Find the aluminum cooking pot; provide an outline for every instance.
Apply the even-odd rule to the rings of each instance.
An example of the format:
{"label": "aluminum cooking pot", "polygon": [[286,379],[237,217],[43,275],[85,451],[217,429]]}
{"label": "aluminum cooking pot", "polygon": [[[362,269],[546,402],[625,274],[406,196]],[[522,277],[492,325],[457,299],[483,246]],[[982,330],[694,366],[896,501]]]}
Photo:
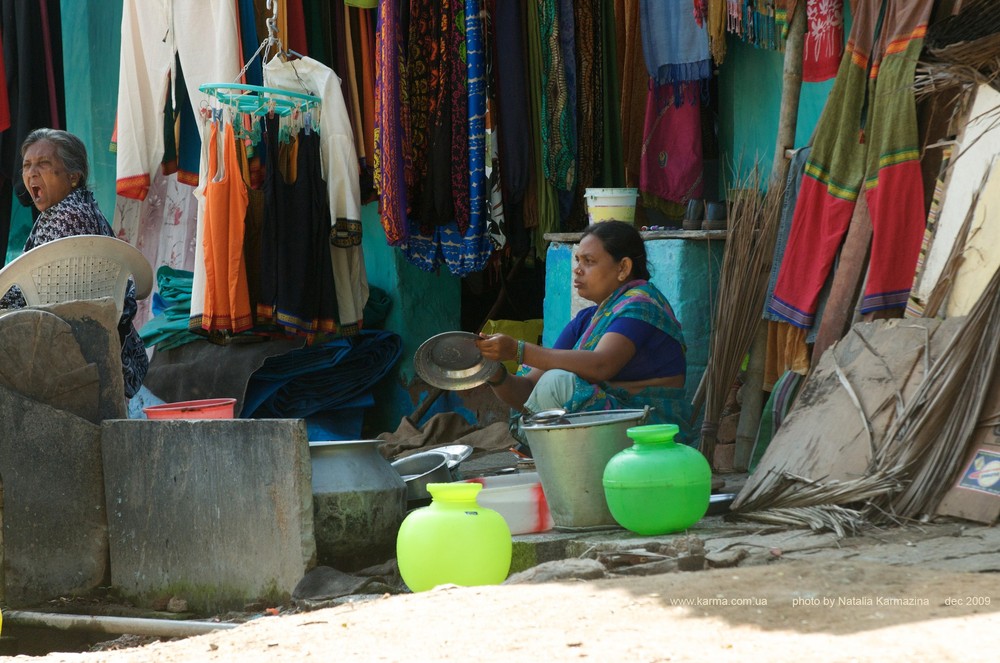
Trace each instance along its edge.
{"label": "aluminum cooking pot", "polygon": [[451,454],[440,451],[431,450],[414,454],[394,461],[390,464],[402,477],[406,485],[408,502],[413,501],[431,499],[426,487],[429,483],[448,483],[454,480],[450,466]]}

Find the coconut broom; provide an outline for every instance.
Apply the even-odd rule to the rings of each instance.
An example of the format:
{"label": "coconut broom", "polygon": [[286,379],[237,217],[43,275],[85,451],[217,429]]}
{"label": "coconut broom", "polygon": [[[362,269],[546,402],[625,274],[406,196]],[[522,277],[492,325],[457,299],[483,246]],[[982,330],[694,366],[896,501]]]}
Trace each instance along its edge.
{"label": "coconut broom", "polygon": [[761,192],[762,179],[759,166],[755,164],[740,186],[730,191],[729,227],[720,275],[709,345],[709,357],[704,375],[694,399],[695,412],[704,401],[705,411],[700,450],[713,466],[719,420],[728,395],[762,320],[761,316],[780,217],[784,188],[783,183],[773,181],[765,193]]}

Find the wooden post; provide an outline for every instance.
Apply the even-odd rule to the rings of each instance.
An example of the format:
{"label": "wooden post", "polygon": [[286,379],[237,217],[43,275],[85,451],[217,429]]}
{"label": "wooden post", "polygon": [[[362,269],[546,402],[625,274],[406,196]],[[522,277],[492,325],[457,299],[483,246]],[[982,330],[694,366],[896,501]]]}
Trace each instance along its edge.
{"label": "wooden post", "polygon": [[[793,16],[785,46],[782,86],[782,94],[777,135],[768,187],[784,186],[789,166],[785,151],[794,147],[802,79],[802,66],[806,16],[804,4],[800,3]],[[739,471],[745,471],[748,467],[751,452],[758,432],[764,399],[762,384],[767,342],[767,325],[761,320],[751,347],[736,440],[734,468]]]}
{"label": "wooden post", "polygon": [[3,534],[3,486],[2,477],[0,477],[0,604],[4,603],[5,595],[5,574],[4,576],[5,560]]}

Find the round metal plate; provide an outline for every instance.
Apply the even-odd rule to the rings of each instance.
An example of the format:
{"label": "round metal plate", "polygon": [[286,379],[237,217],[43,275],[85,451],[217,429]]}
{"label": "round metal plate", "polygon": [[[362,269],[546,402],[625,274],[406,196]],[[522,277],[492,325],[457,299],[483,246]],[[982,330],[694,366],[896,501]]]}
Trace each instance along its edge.
{"label": "round metal plate", "polygon": [[447,390],[460,390],[469,389],[484,383],[498,368],[500,362],[484,359],[475,344],[477,334],[457,331],[439,334],[425,341],[417,350],[414,357],[414,367],[419,376],[430,385]]}

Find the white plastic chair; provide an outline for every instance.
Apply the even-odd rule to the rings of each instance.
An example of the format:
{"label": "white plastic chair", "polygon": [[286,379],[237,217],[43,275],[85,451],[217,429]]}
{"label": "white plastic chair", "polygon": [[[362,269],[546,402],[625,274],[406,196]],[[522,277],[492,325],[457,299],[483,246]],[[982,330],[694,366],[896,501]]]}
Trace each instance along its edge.
{"label": "white plastic chair", "polygon": [[0,269],[0,297],[16,284],[20,288],[28,306],[110,297],[115,302],[121,316],[128,280],[131,275],[136,287],[136,299],[143,299],[151,293],[153,282],[153,272],[150,264],[138,249],[124,241],[113,237],[98,235],[76,235],[53,240],[28,251]]}

